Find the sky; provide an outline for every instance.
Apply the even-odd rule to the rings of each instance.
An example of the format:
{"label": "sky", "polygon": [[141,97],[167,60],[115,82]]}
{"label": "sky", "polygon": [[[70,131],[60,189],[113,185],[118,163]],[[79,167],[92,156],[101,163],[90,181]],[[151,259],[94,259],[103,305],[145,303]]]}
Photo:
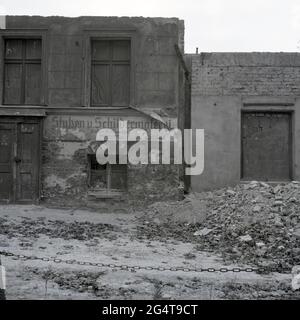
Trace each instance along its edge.
{"label": "sky", "polygon": [[78,16],[83,15],[106,16],[134,16],[157,17],[177,17],[185,20],[185,53],[194,53],[197,46],[200,52],[230,52],[239,51],[243,52],[260,51],[278,51],[291,52],[300,51],[300,0],[294,0],[163,0],[46,0],[0,0],[0,15],[40,15],[47,16],[51,15]]}

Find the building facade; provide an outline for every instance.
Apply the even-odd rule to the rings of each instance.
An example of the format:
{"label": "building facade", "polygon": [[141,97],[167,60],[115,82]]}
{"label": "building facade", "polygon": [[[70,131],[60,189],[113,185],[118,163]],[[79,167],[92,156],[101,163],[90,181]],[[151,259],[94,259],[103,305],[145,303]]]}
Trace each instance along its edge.
{"label": "building facade", "polygon": [[127,120],[129,129],[141,128],[148,130],[154,128],[184,126],[184,72],[175,49],[184,52],[184,22],[175,18],[80,17],[76,18],[27,16],[1,16],[0,42],[1,82],[0,91],[0,201],[6,203],[34,203],[40,201],[66,205],[92,205],[105,208],[113,204],[140,203],[177,198],[182,190],[180,186],[181,167],[177,165],[126,165],[122,164],[100,165],[96,160],[96,134],[100,128],[112,128],[118,136],[118,120]]}
{"label": "building facade", "polygon": [[203,53],[196,55],[188,55],[186,58],[192,74],[192,85],[191,98],[192,102],[191,117],[191,127],[205,129],[205,167],[202,175],[191,177],[191,189],[197,191],[210,190],[235,185],[242,181],[248,181],[257,180],[269,182],[283,182],[293,180],[300,180],[300,53]]}
{"label": "building facade", "polygon": [[[241,181],[257,180],[278,182],[294,180],[300,180],[300,53],[218,53],[184,54],[184,22],[176,18],[82,17],[75,18],[28,16],[7,16],[0,19],[0,201],[4,203],[32,203],[41,202],[77,206],[94,206],[102,209],[125,207],[132,204],[136,206],[156,201],[181,198],[184,189],[199,192],[237,184]],[[162,128],[188,128],[205,130],[204,156],[204,172],[200,175],[184,176],[184,165],[166,164],[124,164],[117,160],[115,164],[100,165],[96,159],[96,151],[99,146],[95,136],[100,129],[109,128],[114,131],[121,145],[118,125],[120,120],[127,121],[128,131],[139,128],[146,130]],[[149,157],[152,150],[149,144]],[[116,159],[120,156],[116,150]]]}

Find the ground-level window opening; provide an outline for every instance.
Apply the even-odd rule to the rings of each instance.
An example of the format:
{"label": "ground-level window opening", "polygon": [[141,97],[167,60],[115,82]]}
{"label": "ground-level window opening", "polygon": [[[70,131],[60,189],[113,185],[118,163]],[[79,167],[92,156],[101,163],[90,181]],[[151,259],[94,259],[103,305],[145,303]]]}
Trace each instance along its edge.
{"label": "ground-level window opening", "polygon": [[95,154],[88,155],[89,169],[89,178],[88,185],[91,190],[118,190],[122,191],[127,189],[127,164],[108,164],[102,165],[98,163]]}

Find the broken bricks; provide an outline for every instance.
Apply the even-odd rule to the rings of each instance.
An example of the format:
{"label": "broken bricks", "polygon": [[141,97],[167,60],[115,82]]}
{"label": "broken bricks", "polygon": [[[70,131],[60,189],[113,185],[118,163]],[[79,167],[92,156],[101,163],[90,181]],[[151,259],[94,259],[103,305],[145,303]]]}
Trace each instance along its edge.
{"label": "broken bricks", "polygon": [[[296,264],[300,264],[300,256],[295,249],[300,248],[300,214],[299,210],[300,198],[300,186],[299,182],[294,182],[273,186],[263,182],[254,181],[247,184],[243,183],[232,188],[226,188],[214,191],[199,193],[195,194],[193,200],[201,203],[202,209],[199,215],[206,218],[198,220],[196,216],[194,221],[201,221],[193,224],[188,216],[185,216],[191,201],[173,203],[172,205],[166,203],[162,206],[156,206],[155,212],[151,209],[143,215],[152,221],[143,231],[143,237],[148,234],[149,238],[166,236],[189,242],[196,243],[198,250],[205,250],[214,251],[221,254],[225,261],[237,261],[258,266],[271,265],[278,265],[289,269]],[[151,223],[157,215],[162,222],[159,226]],[[198,215],[196,206],[193,214]],[[156,228],[151,232],[146,229]],[[167,206],[171,210],[164,210]],[[204,215],[203,208],[207,208]],[[179,216],[173,212],[180,212]],[[189,219],[183,224],[185,218]]]}

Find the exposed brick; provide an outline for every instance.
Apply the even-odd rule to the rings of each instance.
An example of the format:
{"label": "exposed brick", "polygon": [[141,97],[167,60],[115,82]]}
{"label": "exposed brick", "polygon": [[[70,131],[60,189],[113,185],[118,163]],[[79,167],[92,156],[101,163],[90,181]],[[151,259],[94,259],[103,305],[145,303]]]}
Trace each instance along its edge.
{"label": "exposed brick", "polygon": [[228,95],[249,96],[253,95],[260,96],[277,96],[300,95],[300,54],[274,54],[270,53],[236,54],[208,54],[193,56],[192,67],[192,95]]}
{"label": "exposed brick", "polygon": [[[91,127],[67,128],[58,124],[61,115],[68,123],[68,118],[72,115],[74,121],[79,121],[83,118],[88,122],[96,123],[102,116],[104,120],[108,117],[102,107],[97,111],[86,108],[79,109],[82,105],[83,95],[87,101],[90,93],[82,78],[84,74],[89,78],[87,64],[90,60],[88,49],[85,45],[89,43],[89,37],[96,36],[100,38],[104,31],[132,33],[133,37],[134,58],[131,65],[134,71],[133,96],[137,98],[133,102],[137,108],[154,107],[156,112],[165,116],[176,117],[178,113],[178,94],[176,86],[179,75],[178,60],[174,48],[174,44],[178,44],[183,50],[184,30],[184,22],[176,18],[84,17],[72,18],[58,17],[20,16],[7,16],[7,29],[26,29],[47,30],[44,45],[47,50],[45,58],[42,62],[46,68],[45,81],[47,87],[45,91],[48,108],[47,115],[44,120],[41,175],[43,200],[55,203],[77,205],[85,204],[88,192],[87,147],[95,138],[99,128]],[[173,199],[178,197],[178,168],[174,166],[160,165],[128,166],[128,198],[131,203],[144,203],[156,201],[162,199]],[[130,120],[135,120],[145,116],[147,121],[152,120],[139,112],[131,110],[124,111],[115,109],[110,116],[121,116]],[[60,111],[55,107],[61,107]]]}

